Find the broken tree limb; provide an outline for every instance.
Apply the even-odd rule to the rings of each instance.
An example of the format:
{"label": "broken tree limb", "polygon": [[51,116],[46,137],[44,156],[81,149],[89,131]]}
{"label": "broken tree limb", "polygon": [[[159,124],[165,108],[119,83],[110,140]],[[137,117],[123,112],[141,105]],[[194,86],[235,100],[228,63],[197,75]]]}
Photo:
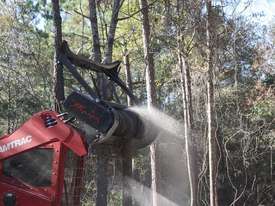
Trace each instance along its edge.
{"label": "broken tree limb", "polygon": [[117,70],[120,65],[121,62],[120,61],[116,61],[112,63],[108,64],[101,64],[93,61],[85,57],[78,55],[77,55],[71,51],[66,41],[63,41],[61,47],[61,52],[66,55],[69,60],[75,65],[80,67],[84,69],[91,70],[98,72],[103,72],[104,74],[104,70]]}
{"label": "broken tree limb", "polygon": [[139,104],[137,99],[132,93],[129,89],[119,77],[119,71],[121,62],[120,61],[116,61],[112,63],[108,64],[103,64],[97,63],[82,56],[78,55],[77,55],[71,51],[66,41],[63,41],[61,47],[61,53],[68,58],[69,61],[76,66],[80,67],[80,68],[89,70],[101,73],[104,73],[108,78],[114,82],[123,89],[128,96],[132,99],[135,104]]}

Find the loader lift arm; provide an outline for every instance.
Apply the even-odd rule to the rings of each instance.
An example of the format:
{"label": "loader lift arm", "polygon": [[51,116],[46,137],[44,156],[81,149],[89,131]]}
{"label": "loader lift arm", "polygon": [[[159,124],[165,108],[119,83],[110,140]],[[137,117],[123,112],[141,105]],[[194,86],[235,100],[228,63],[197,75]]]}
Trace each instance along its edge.
{"label": "loader lift arm", "polygon": [[123,81],[119,77],[120,65],[120,61],[116,61],[110,64],[100,64],[79,55],[74,54],[70,49],[67,42],[63,41],[61,48],[59,59],[60,63],[65,66],[79,83],[86,91],[88,95],[81,94],[78,92],[74,92],[67,97],[64,103],[65,108],[72,114],[76,116],[81,122],[81,124],[86,126],[80,128],[89,136],[88,143],[95,144],[124,142],[126,146],[134,150],[147,146],[154,140],[156,136],[145,137],[145,126],[143,126],[149,122],[144,123],[141,119],[139,115],[123,105],[119,105],[109,102],[103,101],[83,78],[77,70],[76,66],[88,70],[105,74],[108,78],[119,86],[132,100],[136,104],[138,104],[138,100],[127,87]]}
{"label": "loader lift arm", "polygon": [[[120,61],[116,61],[110,64],[103,64],[97,63],[91,60],[86,58],[79,55],[74,54],[70,49],[67,42],[63,41],[62,43],[61,50],[59,59],[63,65],[64,64],[67,67],[72,74],[86,90],[87,86],[79,77],[82,77],[78,74],[80,73],[76,74],[77,70],[75,68],[74,70],[74,65],[79,67],[83,69],[90,70],[96,72],[103,73],[112,81],[122,88],[122,89],[132,100],[135,104],[138,104],[138,100],[128,88],[123,81],[119,78],[119,74],[121,62]],[[95,93],[93,92],[93,93],[95,97]]]}

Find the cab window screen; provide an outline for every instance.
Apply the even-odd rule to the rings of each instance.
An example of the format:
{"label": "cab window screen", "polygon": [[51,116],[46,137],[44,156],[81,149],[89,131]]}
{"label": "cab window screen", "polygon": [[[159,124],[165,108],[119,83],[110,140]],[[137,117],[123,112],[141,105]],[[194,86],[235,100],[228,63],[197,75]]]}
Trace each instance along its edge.
{"label": "cab window screen", "polygon": [[32,186],[39,187],[46,187],[51,186],[52,161],[53,157],[53,149],[35,149],[15,156],[4,161],[3,167],[3,171],[4,175],[12,177],[17,179]]}

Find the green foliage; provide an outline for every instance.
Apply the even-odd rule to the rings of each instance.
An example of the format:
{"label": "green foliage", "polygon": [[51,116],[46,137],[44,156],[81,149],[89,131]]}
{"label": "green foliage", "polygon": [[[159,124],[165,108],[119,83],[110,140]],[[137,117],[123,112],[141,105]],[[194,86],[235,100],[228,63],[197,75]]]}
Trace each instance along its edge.
{"label": "green foliage", "polygon": [[[52,51],[51,47],[52,43],[49,43],[48,34],[46,36],[44,32],[37,32],[36,25],[32,20],[31,17],[25,18],[25,15],[27,15],[37,11],[37,6],[33,5],[31,1],[27,1],[12,5],[3,5],[6,7],[6,11],[0,14],[0,19],[12,19],[12,21],[0,22],[1,27],[0,44],[1,49],[0,54],[0,71],[1,75],[0,90],[0,114],[1,122],[7,121],[7,124],[0,125],[0,129],[10,132],[16,128],[32,114],[42,109],[51,107],[51,93],[52,79],[50,74],[52,71]],[[16,15],[14,8],[18,6],[21,15]],[[3,28],[1,24],[4,24]]]}
{"label": "green foliage", "polygon": [[252,108],[252,118],[257,119],[270,119],[274,117],[275,113],[275,101],[271,99],[264,99],[266,100],[258,101],[255,104]]}
{"label": "green foliage", "polygon": [[4,135],[4,133],[3,129],[0,128],[0,136]]}
{"label": "green foliage", "polygon": [[112,192],[110,193],[109,194],[109,198],[108,205],[113,206],[118,206],[122,205],[122,193],[120,192]]}
{"label": "green foliage", "polygon": [[[219,5],[214,8],[216,38],[213,44],[215,46],[216,68],[215,94],[218,128],[217,132],[221,145],[222,160],[220,168],[221,190],[230,199],[228,204],[220,205],[230,205],[234,196],[233,190],[243,191],[244,180],[248,179],[249,184],[257,176],[256,182],[259,187],[267,183],[264,179],[270,174],[268,150],[274,136],[271,123],[275,114],[275,103],[274,94],[262,96],[273,85],[274,55],[269,56],[270,60],[265,65],[260,64],[265,55],[258,45],[267,45],[260,32],[261,28],[243,17],[228,17]],[[2,0],[0,15],[0,135],[7,132],[11,132],[35,112],[52,107],[53,69],[53,28],[51,6],[50,1],[41,0],[16,1],[13,5]],[[206,131],[205,92],[207,78],[206,63],[206,19],[203,1],[185,1],[185,8],[178,12],[176,6],[177,1],[168,1],[162,0],[150,5],[151,39],[151,45],[156,71],[156,87],[159,107],[179,120],[183,119],[182,92],[182,85],[178,63],[178,54],[180,50],[191,69],[191,85],[193,105],[193,116],[195,124],[194,138],[199,148],[200,160],[198,165],[206,165],[203,159],[206,147],[205,138]],[[135,0],[124,1],[119,14],[120,20],[117,27],[113,52],[113,60],[122,60],[125,53],[129,53],[134,92],[142,102],[146,103],[145,72],[141,18],[139,3]],[[73,51],[89,57],[92,53],[92,34],[90,26],[88,0],[61,0],[63,38],[67,40]],[[105,49],[109,23],[111,19],[112,1],[97,1],[99,33],[101,49]],[[142,183],[147,184],[150,177],[150,160],[147,148],[138,153],[135,158],[136,168]],[[95,205],[94,201],[96,192],[94,180],[85,185],[86,193],[82,200],[82,205],[89,206]],[[79,85],[65,69],[65,90],[67,94]],[[121,205],[122,197],[121,192],[116,190],[109,193],[109,205],[117,206]],[[200,184],[204,185],[205,193],[201,198],[204,203],[208,201],[208,181],[206,172],[202,175]],[[243,199],[258,196],[252,185],[248,185]],[[257,83],[263,73],[267,75],[263,81],[265,88],[257,92]],[[90,181],[95,174],[94,166],[88,163]],[[87,81],[92,84],[90,72],[81,71]],[[126,96],[118,89],[118,95],[122,103],[126,102]],[[122,66],[121,77],[126,78]],[[255,206],[252,201],[245,204]],[[269,40],[275,40],[273,35]],[[182,32],[178,37],[178,30]],[[268,45],[271,49],[275,45]]]}

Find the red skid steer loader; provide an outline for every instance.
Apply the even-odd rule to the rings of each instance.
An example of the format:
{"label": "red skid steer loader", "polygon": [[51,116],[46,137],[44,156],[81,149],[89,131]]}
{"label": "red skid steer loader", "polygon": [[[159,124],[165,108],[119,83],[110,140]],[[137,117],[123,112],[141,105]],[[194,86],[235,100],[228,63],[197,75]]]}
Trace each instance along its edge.
{"label": "red skid steer loader", "polygon": [[[135,150],[143,147],[151,143],[157,135],[150,131],[154,125],[144,121],[139,115],[124,106],[106,102],[97,97],[91,88],[80,75],[77,71],[76,66],[85,67],[93,67],[98,72],[103,72],[111,80],[118,85],[135,101],[136,99],[118,77],[119,66],[118,62],[108,65],[97,64],[93,62],[78,57],[69,50],[66,42],[64,42],[62,53],[59,58],[61,64],[67,67],[71,73],[86,91],[85,95],[78,92],[74,92],[68,96],[63,105],[66,109],[68,113],[60,114],[53,111],[42,111],[34,115],[12,134],[4,136],[0,138],[0,206],[80,206],[81,190],[83,188],[84,158],[87,154],[87,149],[89,145],[102,144],[111,144],[118,145]],[[77,124],[71,124],[75,116],[77,120]],[[150,133],[149,137],[146,135]]]}
{"label": "red skid steer loader", "polygon": [[[56,113],[51,111],[45,111],[34,115],[16,131],[11,135],[0,138],[0,206],[50,206],[63,205],[79,205],[80,199],[80,191],[82,183],[83,169],[83,158],[87,153],[86,145],[83,139],[75,129],[63,122],[63,118]],[[74,155],[76,170],[78,173],[75,180],[71,180],[64,178],[66,165],[66,158]],[[69,188],[74,189],[73,200],[69,200],[66,193]]]}

